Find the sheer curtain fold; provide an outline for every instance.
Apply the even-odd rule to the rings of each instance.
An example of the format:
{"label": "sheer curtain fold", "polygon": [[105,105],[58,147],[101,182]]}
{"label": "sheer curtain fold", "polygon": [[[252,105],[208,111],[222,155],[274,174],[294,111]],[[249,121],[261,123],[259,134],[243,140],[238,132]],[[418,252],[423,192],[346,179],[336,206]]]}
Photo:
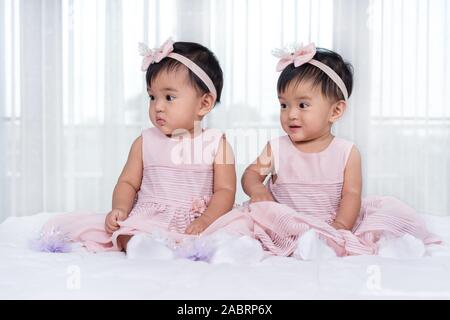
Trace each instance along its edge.
{"label": "sheer curtain fold", "polygon": [[[362,155],[363,177],[363,182],[367,181],[367,174],[369,169],[367,164],[367,160],[370,155],[368,151],[369,143],[369,131],[367,130],[370,119],[370,108],[369,101],[372,93],[372,89],[370,73],[370,64],[372,52],[370,38],[370,31],[368,23],[368,13],[370,6],[370,0],[334,0],[335,9],[333,15],[333,49],[344,57],[344,59],[352,64],[354,72],[354,80],[352,94],[347,108],[343,118],[334,125],[333,132],[337,135],[354,142],[357,146]],[[363,183],[363,193],[367,192],[367,186]]]}
{"label": "sheer curtain fold", "polygon": [[368,169],[367,185],[371,193],[397,196],[422,212],[444,215],[450,214],[450,182],[449,178],[450,140],[449,103],[445,96],[448,91],[448,74],[445,70],[449,53],[447,43],[449,38],[448,23],[448,2],[441,0],[389,1],[385,0],[371,0],[369,10],[372,52],[371,67],[370,123],[367,130],[369,134]]}
{"label": "sheer curtain fold", "polygon": [[[61,179],[63,170],[61,164],[62,133],[61,112],[61,44],[60,40],[61,30],[61,11],[60,1],[48,0],[46,1],[6,1],[2,3],[2,14],[9,17],[1,20],[3,24],[2,41],[2,67],[1,89],[3,93],[2,98],[0,133],[1,145],[4,151],[0,157],[2,171],[0,200],[2,211],[1,218],[10,215],[23,215],[41,211],[45,208],[56,210],[62,206],[62,197]],[[49,189],[49,185],[55,186]]]}
{"label": "sheer curtain fold", "polygon": [[62,55],[61,57],[62,48],[61,35],[62,31],[61,2],[57,0],[47,0],[42,3],[42,41],[43,49],[42,66],[46,70],[41,73],[42,103],[42,148],[43,182],[41,187],[43,200],[42,208],[37,208],[37,210],[58,211],[63,205],[64,200],[63,193],[63,185],[62,178],[63,174],[62,151],[64,147],[63,143],[62,104]]}
{"label": "sheer curtain fold", "polygon": [[[353,64],[355,72],[353,93],[345,116],[333,129],[334,133],[355,142],[362,153],[365,194],[395,195],[424,213],[450,215],[450,132],[448,40],[450,32],[449,19],[450,6],[446,0],[295,0],[273,1],[245,0],[131,0],[2,0],[0,6],[0,147],[5,151],[0,153],[0,221],[9,216],[29,215],[44,211],[67,211],[78,210],[105,211],[109,209],[112,190],[125,161],[132,141],[148,126],[146,87],[136,46],[140,40],[154,47],[171,35],[176,40],[200,42],[210,47],[220,59],[225,78],[222,102],[207,118],[207,125],[220,128],[226,132],[237,156],[238,174],[254,159],[267,140],[281,132],[278,122],[279,107],[276,92],[275,60],[270,51],[285,44],[314,41],[318,46],[334,49]],[[239,187],[237,202],[244,201],[245,196]]]}
{"label": "sheer curtain fold", "polygon": [[[99,181],[100,188],[103,192],[95,192],[102,197],[98,204],[108,205],[111,203],[112,187],[117,180],[125,159],[118,154],[118,146],[126,150],[127,141],[123,139],[126,135],[125,118],[125,98],[123,89],[124,85],[123,80],[124,79],[123,34],[122,28],[123,22],[122,16],[123,10],[121,0],[105,1],[105,35],[104,33],[105,48],[103,54],[99,56],[98,63],[104,63],[104,73],[96,75],[104,80],[104,91],[101,93],[104,97],[104,110],[103,129],[100,135],[101,154],[100,158],[101,174]],[[117,160],[113,160],[112,156],[116,154],[119,156]],[[128,141],[130,147],[132,141]],[[100,33],[98,37],[103,37]]]}
{"label": "sheer curtain fold", "polygon": [[[6,82],[6,47],[7,43],[4,30],[6,26],[6,6],[4,3],[0,8],[0,21],[3,21],[3,25],[0,29],[0,101],[0,147],[3,151],[0,156],[0,168],[6,168],[7,160],[6,160],[8,152],[7,149],[6,112],[6,89],[7,91]],[[0,222],[7,216],[6,210],[10,210],[10,205],[6,202],[7,194],[7,186],[6,169],[0,170],[0,212],[6,212],[0,215]]]}

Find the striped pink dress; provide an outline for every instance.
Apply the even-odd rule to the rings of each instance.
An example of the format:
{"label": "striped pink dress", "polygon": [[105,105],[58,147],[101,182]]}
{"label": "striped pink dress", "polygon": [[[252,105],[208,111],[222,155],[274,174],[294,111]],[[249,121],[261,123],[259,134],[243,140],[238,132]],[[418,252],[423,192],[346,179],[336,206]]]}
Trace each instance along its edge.
{"label": "striped pink dress", "polygon": [[213,162],[223,133],[210,128],[193,138],[184,136],[176,138],[169,138],[163,134],[155,127],[142,131],[143,179],[132,210],[127,219],[119,223],[121,227],[113,235],[106,233],[104,226],[105,222],[105,213],[70,213],[61,215],[49,221],[44,227],[43,231],[55,228],[68,235],[71,241],[80,242],[91,251],[119,250],[117,243],[117,237],[124,234],[129,235],[155,232],[167,235],[173,239],[183,239],[190,236],[184,235],[184,231],[189,224],[204,211],[213,192]]}
{"label": "striped pink dress", "polygon": [[326,149],[318,153],[305,153],[297,149],[287,135],[272,140],[271,145],[277,178],[274,184],[270,179],[267,186],[277,202],[262,202],[251,204],[249,214],[254,222],[253,231],[254,237],[260,241],[265,249],[274,254],[288,256],[292,254],[296,247],[298,239],[309,229],[314,228],[321,238],[327,242],[340,255],[376,254],[378,249],[377,242],[382,235],[397,237],[408,234],[420,239],[426,244],[440,242],[437,238],[427,231],[425,224],[412,208],[392,197],[368,197],[363,199],[359,217],[352,231],[334,229],[329,224],[335,217],[341,201],[345,167],[353,144],[343,139],[335,137]]}

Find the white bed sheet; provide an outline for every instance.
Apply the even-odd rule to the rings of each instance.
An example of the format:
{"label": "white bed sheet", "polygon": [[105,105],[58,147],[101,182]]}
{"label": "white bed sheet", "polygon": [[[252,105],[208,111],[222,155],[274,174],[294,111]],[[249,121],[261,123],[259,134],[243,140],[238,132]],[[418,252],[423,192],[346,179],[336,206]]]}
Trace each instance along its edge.
{"label": "white bed sheet", "polygon": [[357,256],[331,259],[323,261],[300,261],[293,258],[272,257],[253,265],[210,264],[185,260],[159,261],[144,261],[128,260],[123,252],[91,254],[83,250],[60,254],[36,252],[29,248],[29,242],[52,213],[43,213],[32,216],[7,218],[0,226],[0,299],[317,299],[433,299],[450,299],[450,217],[424,216],[431,231],[442,237],[444,244],[430,247],[427,252],[427,256],[419,259],[395,259],[372,256]]}

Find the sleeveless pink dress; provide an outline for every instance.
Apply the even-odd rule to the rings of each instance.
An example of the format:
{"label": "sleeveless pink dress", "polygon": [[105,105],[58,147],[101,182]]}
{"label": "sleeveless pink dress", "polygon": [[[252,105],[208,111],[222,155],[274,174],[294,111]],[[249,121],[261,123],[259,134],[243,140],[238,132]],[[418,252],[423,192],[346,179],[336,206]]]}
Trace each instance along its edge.
{"label": "sleeveless pink dress", "polygon": [[288,256],[292,254],[296,247],[298,239],[310,228],[314,228],[321,238],[327,242],[336,252],[339,256],[365,254],[376,254],[378,249],[377,243],[381,236],[396,237],[409,234],[421,240],[426,244],[441,242],[438,238],[428,232],[424,222],[414,209],[402,202],[392,197],[367,197],[363,199],[359,217],[352,231],[335,229],[329,225],[334,220],[340,204],[346,164],[353,146],[351,142],[335,137],[326,149],[318,153],[305,153],[296,148],[289,137],[285,135],[271,141],[271,145],[277,178],[274,184],[271,179],[266,186],[277,202],[262,202],[251,204],[249,213],[254,223],[254,237],[260,241],[265,249],[274,254]]}
{"label": "sleeveless pink dress", "polygon": [[63,214],[47,222],[43,229],[44,232],[53,228],[68,236],[69,240],[75,242],[80,242],[90,251],[120,250],[117,244],[117,236],[122,235],[131,235],[156,232],[161,233],[175,240],[193,237],[184,234],[185,229],[192,221],[203,213],[213,192],[213,163],[223,133],[213,129],[207,129],[195,137],[180,136],[176,138],[170,138],[161,133],[156,127],[142,131],[143,176],[140,189],[131,212],[126,220],[119,222],[120,228],[111,235],[105,231],[105,213],[87,213],[79,212]]}

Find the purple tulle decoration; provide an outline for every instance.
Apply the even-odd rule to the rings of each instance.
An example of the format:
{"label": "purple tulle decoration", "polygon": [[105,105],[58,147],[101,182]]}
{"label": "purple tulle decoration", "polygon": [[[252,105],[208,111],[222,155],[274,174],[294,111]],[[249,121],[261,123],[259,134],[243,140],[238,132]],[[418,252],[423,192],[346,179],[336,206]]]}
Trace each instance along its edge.
{"label": "purple tulle decoration", "polygon": [[175,250],[175,255],[179,258],[183,258],[195,261],[200,261],[209,262],[213,255],[214,249],[207,242],[200,239],[197,239],[184,244],[180,247]]}
{"label": "purple tulle decoration", "polygon": [[33,250],[44,252],[59,253],[66,253],[71,251],[71,245],[68,236],[60,231],[59,229],[55,228],[50,228],[52,229],[41,232],[38,238],[31,241],[30,245]]}

